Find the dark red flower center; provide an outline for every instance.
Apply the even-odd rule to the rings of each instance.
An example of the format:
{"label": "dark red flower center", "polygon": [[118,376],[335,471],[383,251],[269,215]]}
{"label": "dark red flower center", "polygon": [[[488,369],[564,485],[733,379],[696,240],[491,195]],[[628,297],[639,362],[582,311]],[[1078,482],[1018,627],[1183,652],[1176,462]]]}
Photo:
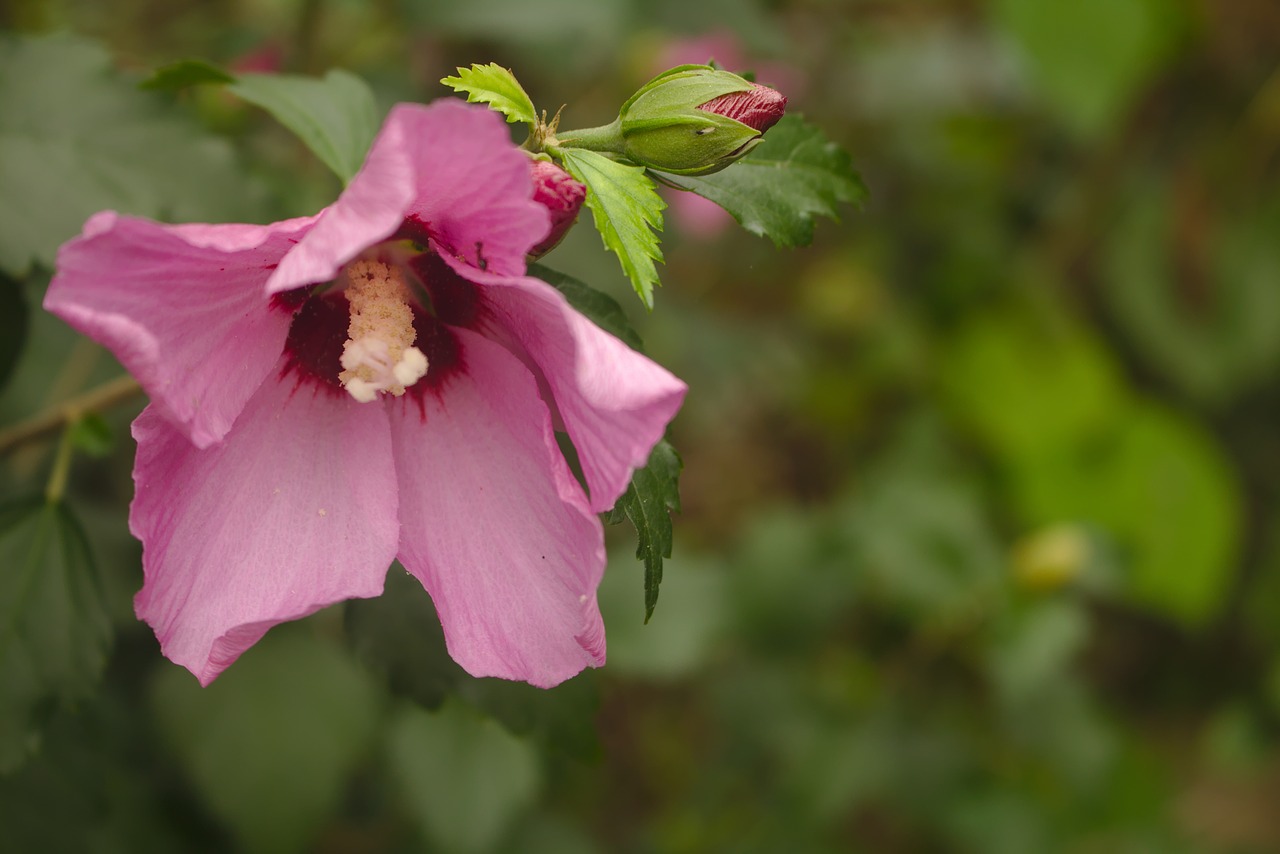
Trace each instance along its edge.
{"label": "dark red flower center", "polygon": [[[451,377],[464,369],[456,336],[450,327],[475,327],[482,310],[482,297],[477,287],[450,268],[428,245],[429,227],[415,220],[406,223],[393,239],[413,241],[418,252],[400,266],[410,284],[408,306],[412,313],[413,345],[427,358],[427,374],[404,388],[404,393],[421,402],[423,393],[439,394]],[[318,293],[310,286],[275,295],[272,307],[293,314],[285,346],[285,375],[293,375],[299,385],[306,383],[321,391],[344,397],[349,393],[340,376],[344,370],[342,359],[350,335],[351,307],[343,289],[335,288]],[[337,281],[342,284],[345,273]]]}

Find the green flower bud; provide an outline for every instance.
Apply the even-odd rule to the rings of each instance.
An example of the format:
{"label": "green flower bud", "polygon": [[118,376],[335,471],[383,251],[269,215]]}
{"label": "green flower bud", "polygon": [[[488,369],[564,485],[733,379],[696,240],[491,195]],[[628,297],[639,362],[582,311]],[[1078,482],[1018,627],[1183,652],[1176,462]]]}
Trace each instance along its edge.
{"label": "green flower bud", "polygon": [[622,141],[622,154],[639,165],[679,175],[705,175],[727,167],[757,145],[765,131],[782,117],[787,98],[774,90],[754,83],[732,73],[705,65],[685,65],[668,70],[649,81],[623,104],[617,125]]}

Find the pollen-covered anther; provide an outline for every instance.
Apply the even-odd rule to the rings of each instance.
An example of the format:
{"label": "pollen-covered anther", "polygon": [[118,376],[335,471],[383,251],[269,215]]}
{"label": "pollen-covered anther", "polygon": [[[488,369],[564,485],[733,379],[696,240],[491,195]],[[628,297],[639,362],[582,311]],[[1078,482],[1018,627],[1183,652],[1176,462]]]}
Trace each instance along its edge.
{"label": "pollen-covered anther", "polygon": [[338,377],[350,395],[359,402],[371,402],[383,391],[399,397],[428,372],[427,358],[413,345],[416,337],[408,288],[399,269],[380,261],[359,261],[347,267],[346,274],[349,283],[345,291],[350,310],[348,336],[341,358],[342,371]]}

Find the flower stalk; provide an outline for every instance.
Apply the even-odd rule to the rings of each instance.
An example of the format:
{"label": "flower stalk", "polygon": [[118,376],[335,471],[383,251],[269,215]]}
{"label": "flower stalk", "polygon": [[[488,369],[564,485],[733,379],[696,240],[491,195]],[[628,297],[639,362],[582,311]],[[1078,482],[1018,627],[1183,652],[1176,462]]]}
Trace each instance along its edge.
{"label": "flower stalk", "polygon": [[124,375],[107,382],[96,388],[47,409],[0,432],[0,455],[29,442],[39,439],[63,427],[68,427],[85,414],[106,409],[142,395],[142,388],[132,376]]}

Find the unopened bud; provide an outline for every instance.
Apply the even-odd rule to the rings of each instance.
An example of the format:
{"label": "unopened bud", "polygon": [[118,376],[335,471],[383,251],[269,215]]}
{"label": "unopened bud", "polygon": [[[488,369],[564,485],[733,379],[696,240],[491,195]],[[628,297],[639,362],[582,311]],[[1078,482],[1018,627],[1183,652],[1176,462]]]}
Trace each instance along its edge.
{"label": "unopened bud", "polygon": [[676,67],[654,78],[631,97],[621,108],[618,127],[623,141],[622,154],[642,166],[679,175],[703,175],[724,169],[759,143],[764,132],[782,117],[787,99],[781,93],[731,73],[705,65],[689,65]]}
{"label": "unopened bud", "polygon": [[571,176],[557,164],[547,160],[534,160],[531,165],[534,188],[533,199],[547,208],[550,214],[551,227],[547,236],[529,251],[529,255],[535,258],[544,255],[558,244],[576,221],[586,195],[586,187]]}
{"label": "unopened bud", "polygon": [[781,119],[787,103],[787,98],[779,92],[766,86],[753,83],[751,89],[720,96],[702,105],[699,109],[731,118],[751,127],[763,134]]}

